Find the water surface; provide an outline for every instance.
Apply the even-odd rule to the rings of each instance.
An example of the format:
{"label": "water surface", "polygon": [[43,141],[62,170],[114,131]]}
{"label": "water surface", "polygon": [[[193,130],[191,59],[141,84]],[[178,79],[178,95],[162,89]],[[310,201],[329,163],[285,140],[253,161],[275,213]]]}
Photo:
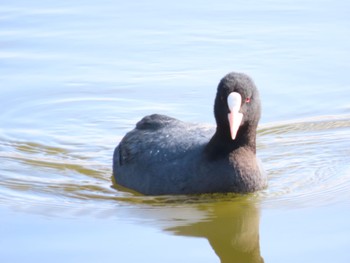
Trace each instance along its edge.
{"label": "water surface", "polygon": [[[1,219],[0,258],[1,262],[60,262],[95,261],[114,262],[259,262],[343,262],[348,262],[350,185],[350,90],[348,77],[350,53],[350,4],[346,1],[215,1],[180,1],[166,4],[157,0],[139,3],[79,1],[58,2],[37,0],[28,2],[16,0],[0,4],[0,104],[0,203]],[[146,197],[113,186],[111,180],[112,151],[124,134],[143,116],[154,112],[166,114],[188,121],[214,123],[212,111],[214,95],[220,78],[230,71],[246,72],[253,77],[260,91],[263,103],[263,115],[258,132],[258,153],[269,176],[269,187],[264,191],[247,196],[223,195]]]}

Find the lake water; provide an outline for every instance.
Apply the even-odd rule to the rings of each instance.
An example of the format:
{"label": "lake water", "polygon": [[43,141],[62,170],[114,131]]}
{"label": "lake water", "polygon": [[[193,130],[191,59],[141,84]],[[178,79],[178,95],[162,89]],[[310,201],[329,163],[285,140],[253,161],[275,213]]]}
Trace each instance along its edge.
{"label": "lake water", "polygon": [[[16,0],[0,3],[0,231],[0,262],[264,262],[350,262],[350,80],[350,2],[333,0],[309,1],[256,1],[186,1],[166,2],[158,0],[142,1],[27,1]],[[253,78],[260,91],[263,104],[263,114],[258,133],[258,153],[269,176],[269,188],[261,192],[247,196],[221,195],[146,197],[112,186],[112,152],[120,139],[142,116],[158,112],[188,121],[214,123],[212,107],[218,81],[229,71],[245,72]]]}

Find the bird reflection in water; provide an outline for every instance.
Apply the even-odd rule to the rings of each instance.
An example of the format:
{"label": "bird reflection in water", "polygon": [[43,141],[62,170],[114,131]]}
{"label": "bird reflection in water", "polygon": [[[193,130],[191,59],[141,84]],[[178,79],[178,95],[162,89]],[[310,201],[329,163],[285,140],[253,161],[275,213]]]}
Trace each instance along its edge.
{"label": "bird reflection in water", "polygon": [[264,261],[260,254],[259,231],[259,223],[260,215],[258,205],[253,202],[246,201],[242,202],[226,202],[213,204],[210,208],[202,207],[208,210],[208,217],[192,224],[173,227],[166,229],[176,235],[206,238],[220,259],[222,263],[233,263],[237,262],[248,263],[262,263]]}

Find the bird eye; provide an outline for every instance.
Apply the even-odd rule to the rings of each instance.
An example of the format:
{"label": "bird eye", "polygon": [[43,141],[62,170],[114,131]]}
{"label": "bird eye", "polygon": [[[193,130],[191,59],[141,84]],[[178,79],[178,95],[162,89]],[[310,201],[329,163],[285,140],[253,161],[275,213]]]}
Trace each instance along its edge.
{"label": "bird eye", "polygon": [[248,103],[249,103],[251,99],[249,98],[250,97],[246,98],[245,102]]}

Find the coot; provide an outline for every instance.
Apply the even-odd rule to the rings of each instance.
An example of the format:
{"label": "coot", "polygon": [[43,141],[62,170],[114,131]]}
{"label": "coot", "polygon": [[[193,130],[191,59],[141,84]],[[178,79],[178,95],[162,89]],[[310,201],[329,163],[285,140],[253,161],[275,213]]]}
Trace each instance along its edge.
{"label": "coot", "polygon": [[248,193],[263,189],[266,185],[266,176],[256,157],[256,131],[261,113],[261,105],[258,90],[250,77],[241,73],[229,73],[219,83],[214,105],[214,113],[216,121],[216,129],[202,124],[187,123],[164,115],[155,114],[147,116],[137,123],[135,128],[126,134],[114,151],[113,162],[113,174],[117,184],[147,195],[218,193],[228,192],[241,193]]}

